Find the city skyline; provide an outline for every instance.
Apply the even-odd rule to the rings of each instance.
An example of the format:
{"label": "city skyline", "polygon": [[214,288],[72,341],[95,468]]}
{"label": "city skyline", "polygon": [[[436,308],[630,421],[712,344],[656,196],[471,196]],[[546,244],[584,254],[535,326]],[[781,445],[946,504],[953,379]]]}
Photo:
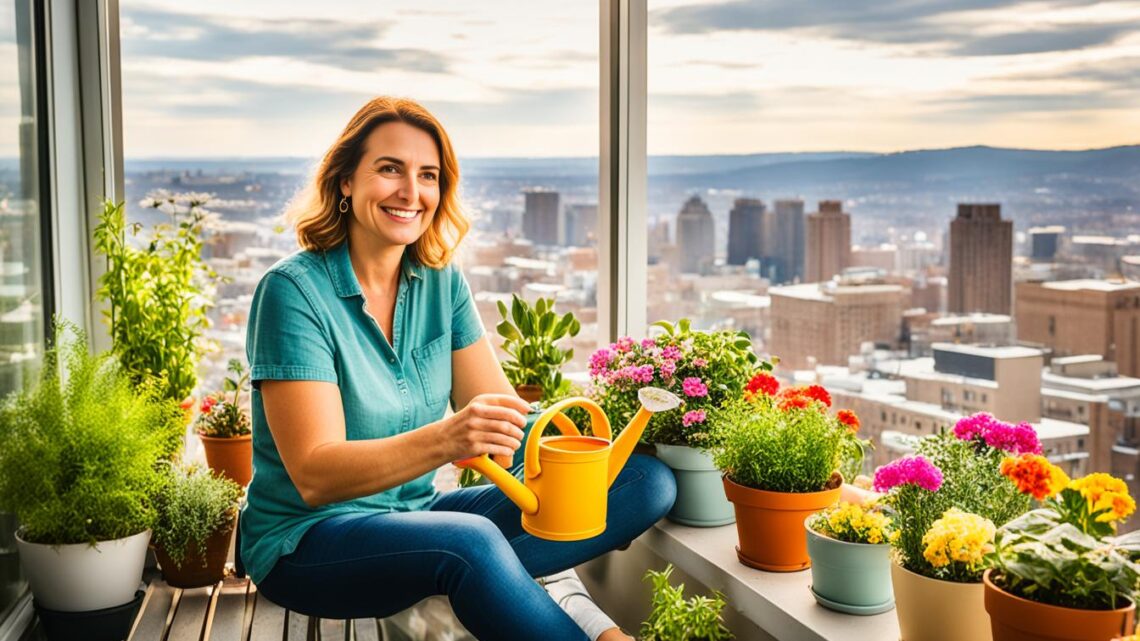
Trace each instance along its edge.
{"label": "city skyline", "polygon": [[[652,155],[853,149],[878,152],[979,144],[1019,148],[1090,149],[1140,142],[1127,133],[1140,130],[1140,90],[1134,80],[1140,61],[1140,1],[1087,4],[1068,2],[877,3],[874,11],[855,10],[841,2],[826,2],[807,11],[797,3],[698,2],[669,0],[649,2],[648,152]],[[371,94],[388,93],[417,97],[442,118],[461,155],[471,157],[589,156],[596,154],[598,106],[597,4],[539,5],[519,1],[482,3],[475,9],[441,3],[418,3],[413,10],[356,1],[288,5],[255,0],[238,5],[212,0],[188,6],[164,0],[121,4],[125,142],[127,156],[313,156],[321,154],[353,111]]]}

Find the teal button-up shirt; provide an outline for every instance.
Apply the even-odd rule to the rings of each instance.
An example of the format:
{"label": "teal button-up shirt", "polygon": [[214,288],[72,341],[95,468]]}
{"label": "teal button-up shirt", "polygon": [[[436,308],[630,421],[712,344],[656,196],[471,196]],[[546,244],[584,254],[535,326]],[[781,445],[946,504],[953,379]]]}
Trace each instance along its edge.
{"label": "teal button-up shirt", "polygon": [[241,556],[254,583],[266,577],[279,558],[293,551],[308,528],[329,516],[356,511],[409,511],[423,508],[435,498],[431,472],[406,484],[374,495],[314,508],[306,505],[284,468],[266,419],[258,383],[265,380],[309,380],[336,383],[341,393],[347,440],[383,438],[405,432],[440,419],[446,411],[451,391],[451,352],[473,344],[484,332],[466,281],[454,264],[439,270],[415,265],[405,256],[402,262],[390,344],[368,311],[345,244],[323,253],[300,251],[275,264],[261,280],[253,297],[247,331],[247,355],[251,368],[252,391],[253,475],[241,521]]}

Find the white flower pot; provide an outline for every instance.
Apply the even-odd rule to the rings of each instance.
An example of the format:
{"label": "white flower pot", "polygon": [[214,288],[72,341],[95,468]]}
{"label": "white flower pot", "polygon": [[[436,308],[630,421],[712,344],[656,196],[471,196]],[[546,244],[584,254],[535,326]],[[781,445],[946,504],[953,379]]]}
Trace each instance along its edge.
{"label": "white flower pot", "polygon": [[147,530],[125,538],[100,542],[94,546],[86,544],[72,544],[55,546],[26,542],[17,531],[17,543],[22,569],[38,604],[48,609],[66,612],[90,611],[119,606],[132,600],[140,583],[151,531]]}

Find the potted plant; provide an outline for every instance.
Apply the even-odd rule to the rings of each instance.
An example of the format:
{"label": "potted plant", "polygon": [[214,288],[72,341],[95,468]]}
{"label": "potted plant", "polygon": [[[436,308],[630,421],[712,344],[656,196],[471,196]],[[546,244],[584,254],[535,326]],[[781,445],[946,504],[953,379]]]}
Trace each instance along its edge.
{"label": "potted plant", "polygon": [[653,324],[664,331],[658,336],[639,341],[626,337],[593,353],[590,360],[591,396],[602,407],[614,425],[625,425],[638,409],[637,390],[644,385],[652,385],[671,391],[683,400],[683,411],[656,417],[643,439],[656,445],[657,457],[671,467],[677,481],[677,498],[668,516],[670,520],[690,526],[709,527],[732,523],[735,519],[734,511],[724,496],[719,472],[708,453],[700,449],[707,445],[707,425],[709,418],[725,399],[741,395],[745,383],[757,369],[771,371],[771,363],[761,361],[753,351],[750,337],[744,332],[727,331],[695,332],[686,318],[674,324],[664,320]]}
{"label": "potted plant", "polygon": [[670,563],[662,572],[649,570],[643,579],[650,581],[653,587],[651,612],[648,618],[642,625],[640,632],[642,641],[720,641],[734,638],[732,634],[723,623],[721,613],[726,604],[722,594],[716,591],[712,597],[696,596],[686,600],[684,596],[684,584],[674,587],[668,582],[674,568]]}
{"label": "potted plant", "polygon": [[1041,456],[1026,454],[1005,459],[1000,470],[1024,493],[1042,502],[1041,506],[1002,526],[996,533],[996,548],[984,577],[985,607],[990,616],[994,641],[1023,641],[1107,639],[1134,633],[1135,594],[1140,581],[1140,532],[1136,531],[1114,538],[1116,526],[1136,510],[1124,481],[1100,472],[1070,481],[1063,471]]}
{"label": "potted plant", "polygon": [[[99,612],[118,616],[137,597],[154,516],[152,498],[163,480],[157,464],[165,454],[172,433],[181,434],[179,404],[162,398],[153,381],[138,388],[111,354],[91,355],[85,334],[69,322],[57,321],[53,341],[45,353],[41,373],[0,405],[0,509],[14,513],[22,525],[16,536],[20,560],[44,624],[49,628],[58,623],[52,613]],[[78,638],[91,638],[98,625],[80,616],[64,617],[86,628]],[[57,631],[53,633],[63,638],[76,631]]]}
{"label": "potted plant", "polygon": [[199,467],[185,468],[171,465],[165,483],[155,500],[157,516],[153,531],[153,539],[159,564],[166,582],[173,587],[189,588],[213,585],[223,578],[230,543],[234,531],[242,489],[237,483],[221,475],[212,474],[210,470]]}
{"label": "potted plant", "polygon": [[861,466],[864,443],[854,433],[859,423],[852,412],[830,415],[831,395],[821,386],[780,389],[770,386],[745,391],[742,397],[728,401],[715,415],[710,428],[714,464],[722,471],[725,494],[734,505],[740,544],[737,550],[739,560],[748,566],[771,571],[796,571],[810,567],[803,527],[806,517],[835,503],[839,498],[843,467],[853,469]]}
{"label": "potted plant", "polygon": [[[161,379],[163,396],[180,401],[191,395],[197,383],[197,364],[206,347],[200,337],[209,324],[207,313],[212,304],[213,289],[221,280],[200,255],[209,214],[203,208],[209,197],[202,194],[168,194],[160,192],[148,197],[142,204],[164,211],[170,216],[170,223],[156,225],[143,235],[143,224],[126,224],[124,203],[106,202],[94,233],[95,249],[106,258],[107,269],[100,279],[97,297],[109,305],[103,312],[109,323],[114,352],[136,384],[151,378]],[[168,448],[168,459],[179,450],[183,433]]]}
{"label": "potted plant", "polygon": [[[983,604],[982,568],[973,555],[989,542],[978,539],[988,531],[985,521],[999,527],[1029,510],[1032,501],[1000,472],[1001,460],[1009,454],[1038,453],[1041,447],[1033,428],[1027,424],[1012,425],[983,413],[958,420],[952,431],[944,431],[915,441],[916,455],[902,458],[875,471],[874,490],[887,493],[883,500],[890,510],[898,534],[892,541],[892,580],[902,641],[948,640],[984,641],[992,637]],[[952,508],[973,518],[958,517],[942,522],[942,528],[952,525],[969,534],[969,564],[962,566],[965,555],[951,563],[930,551],[930,533]]]}
{"label": "potted plant", "polygon": [[[195,425],[204,448],[208,464],[213,469],[243,487],[247,486],[252,476],[252,440],[249,416],[240,405],[242,395],[248,388],[249,372],[238,359],[230,359],[226,370],[233,375],[224,378],[222,391],[205,397],[201,403]],[[232,397],[227,398],[226,393],[232,393]]]}
{"label": "potted plant", "polygon": [[893,533],[890,519],[877,504],[863,505],[841,501],[834,506],[809,517],[805,523],[808,553],[811,559],[812,593],[821,605],[830,609],[850,614],[869,615],[884,612],[894,607],[890,576],[889,540]]}
{"label": "potted plant", "polygon": [[554,299],[539,298],[533,307],[515,293],[509,312],[506,304],[499,300],[498,307],[502,320],[497,326],[497,331],[504,340],[502,348],[509,356],[501,365],[508,379],[521,397],[529,403],[552,397],[559,393],[564,385],[560,367],[573,358],[573,349],[562,350],[556,343],[566,336],[574,337],[580,332],[580,323],[571,312],[558,317],[554,310]]}

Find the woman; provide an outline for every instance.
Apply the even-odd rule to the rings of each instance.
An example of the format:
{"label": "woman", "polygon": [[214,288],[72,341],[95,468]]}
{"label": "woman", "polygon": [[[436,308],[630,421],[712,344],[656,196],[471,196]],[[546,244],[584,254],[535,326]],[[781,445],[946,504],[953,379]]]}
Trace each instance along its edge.
{"label": "woman", "polygon": [[[447,462],[488,453],[507,461],[520,445],[529,407],[514,394],[483,331],[468,286],[449,258],[469,227],[457,202],[458,166],[447,135],[433,115],[412,101],[381,97],[362,106],[326,154],[307,194],[290,212],[302,250],[269,269],[257,288],[250,313],[247,347],[251,367],[255,473],[241,521],[243,561],[258,588],[272,601],[294,610],[344,618],[387,617],[431,595],[446,594],[459,620],[480,639],[583,639],[587,637],[532,578],[562,571],[631,541],[669,510],[676,492],[670,471],[654,459],[633,456],[610,490],[608,528],[604,534],[577,543],[540,540],[522,531],[519,510],[494,487],[471,488],[438,495],[431,485],[432,472]],[[615,628],[598,638],[628,638]],[[458,411],[443,419],[449,400]]]}

